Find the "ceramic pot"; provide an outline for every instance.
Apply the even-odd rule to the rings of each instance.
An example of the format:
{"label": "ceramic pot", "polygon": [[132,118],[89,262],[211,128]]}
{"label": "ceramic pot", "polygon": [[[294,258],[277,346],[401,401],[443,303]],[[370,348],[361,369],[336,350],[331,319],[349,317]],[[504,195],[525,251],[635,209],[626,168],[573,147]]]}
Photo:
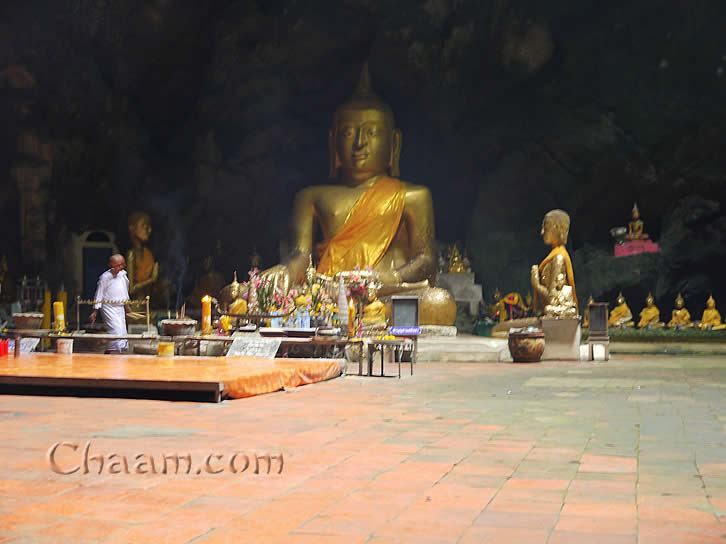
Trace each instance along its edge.
{"label": "ceramic pot", "polygon": [[513,332],[509,334],[508,343],[510,353],[514,362],[540,362],[545,346],[544,332],[540,331],[535,332]]}

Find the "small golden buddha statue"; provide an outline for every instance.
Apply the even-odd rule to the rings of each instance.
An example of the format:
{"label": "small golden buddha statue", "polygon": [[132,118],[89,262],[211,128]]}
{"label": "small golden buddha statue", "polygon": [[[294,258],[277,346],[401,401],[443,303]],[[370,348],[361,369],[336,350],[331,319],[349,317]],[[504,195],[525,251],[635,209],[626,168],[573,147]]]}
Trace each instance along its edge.
{"label": "small golden buddha statue", "polygon": [[583,310],[583,315],[582,328],[589,328],[590,310],[590,305],[595,302],[593,297],[589,296],[586,302],[585,306]]}
{"label": "small golden buddha statue", "polygon": [[464,273],[468,271],[464,262],[457,244],[453,244],[450,249],[449,262],[448,272],[456,274],[457,273]]}
{"label": "small golden buddha statue", "polygon": [[370,282],[368,285],[368,304],[363,308],[362,317],[362,321],[365,328],[385,328],[387,323],[386,318],[386,311],[385,304],[380,301],[377,297],[378,285],[374,282]]}
{"label": "small golden buddha statue", "polygon": [[573,298],[573,288],[565,283],[565,274],[561,272],[557,274],[553,288],[549,293],[549,300],[544,309],[544,316],[561,319],[564,318],[576,318],[578,315],[578,310]]}
{"label": "small golden buddha statue", "polygon": [[[437,272],[433,207],[431,193],[427,187],[411,184],[398,179],[402,137],[400,130],[396,128],[392,110],[372,91],[367,64],[352,98],[336,110],[329,134],[330,174],[338,183],[312,186],[299,191],[293,202],[291,242],[294,249],[284,263],[265,270],[263,274],[286,292],[290,286],[302,284],[310,255],[317,249],[317,272],[331,277],[340,272],[370,268],[378,272],[381,296],[414,291],[420,298],[420,324],[452,325],[456,316],[456,304],[448,291],[431,287]],[[319,245],[313,237],[319,231],[323,240]]]}
{"label": "small golden buddha statue", "polygon": [[632,313],[622,292],[620,292],[616,300],[617,304],[610,313],[608,321],[608,325],[611,327],[632,327],[634,326]]}
{"label": "small golden buddha statue", "polygon": [[650,292],[646,299],[646,306],[640,311],[640,319],[638,323],[638,328],[661,328],[665,325],[660,320],[660,312],[655,303],[654,298]]}
{"label": "small golden buddha statue", "polygon": [[641,240],[648,239],[649,235],[644,232],[644,224],[640,217],[640,215],[637,203],[635,203],[631,213],[632,220],[628,224],[628,232],[626,235],[626,240]]}
{"label": "small golden buddha statue", "polygon": [[[531,283],[534,295],[533,306],[536,313],[551,317],[573,317],[578,315],[577,300],[573,269],[570,257],[565,247],[569,231],[570,221],[569,215],[562,210],[555,209],[549,212],[544,217],[541,232],[544,242],[552,248],[546,258],[538,265],[533,265],[531,269]],[[546,310],[546,306],[558,306],[556,314],[548,316]],[[550,304],[554,301],[558,301],[567,307],[572,306],[573,310],[566,309],[559,304]],[[562,286],[559,278],[562,274]],[[570,288],[563,291],[564,286]]]}
{"label": "small golden buddha statue", "polygon": [[716,300],[710,295],[706,302],[706,307],[703,313],[702,318],[699,324],[699,328],[703,330],[721,330],[726,329],[726,325],[722,323],[722,319],[720,313],[716,307]]}
{"label": "small golden buddha statue", "polygon": [[152,230],[150,215],[144,212],[133,212],[128,219],[128,227],[131,244],[131,248],[126,255],[127,271],[129,282],[129,293],[132,298],[142,298],[151,294],[159,275],[159,267],[152,252],[147,246]]}
{"label": "small golden buddha statue", "polygon": [[668,328],[690,328],[694,326],[691,320],[691,315],[687,308],[685,308],[685,301],[680,292],[675,301],[675,307],[672,313],[672,318],[668,324]]}

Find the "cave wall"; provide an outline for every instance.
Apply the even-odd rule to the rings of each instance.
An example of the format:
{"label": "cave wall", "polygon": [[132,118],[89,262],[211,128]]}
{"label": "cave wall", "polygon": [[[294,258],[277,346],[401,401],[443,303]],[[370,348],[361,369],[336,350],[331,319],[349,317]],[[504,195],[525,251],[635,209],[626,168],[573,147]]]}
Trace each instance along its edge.
{"label": "cave wall", "polygon": [[[182,0],[11,0],[0,6],[0,112],[8,130],[0,144],[2,230],[18,237],[15,187],[8,172],[19,161],[16,142],[29,126],[52,147],[53,169],[45,190],[53,245],[62,229],[74,233],[93,226],[118,232],[122,246],[126,240],[126,215],[139,207],[154,214],[154,246],[172,281],[188,285],[198,262],[220,242],[219,269],[245,271],[255,248],[266,266],[277,262],[287,227],[287,214],[296,190],[327,178],[327,130],[335,107],[352,93],[362,62],[369,61],[375,89],[391,104],[404,134],[401,177],[432,188],[439,240],[463,240],[484,291],[526,289],[529,266],[547,253],[538,236],[542,214],[558,206],[572,215],[571,250],[584,263],[592,263],[587,247],[610,251],[609,228],[627,222],[633,201],[638,201],[649,232],[664,241],[664,263],[653,279],[662,298],[683,287],[696,298],[711,290],[726,297],[713,272],[726,269],[722,251],[725,187],[726,87],[726,6],[717,0],[694,3],[573,0],[406,0],[212,1]],[[695,245],[674,237],[686,231],[673,227],[695,196],[718,206],[686,230],[696,238],[707,231],[699,255],[688,261]],[[36,82],[28,95],[18,92],[8,75],[10,67],[22,67]],[[20,247],[5,245],[17,270],[24,268]],[[585,285],[599,285],[599,278],[582,277]],[[595,275],[598,267],[587,265],[582,274]],[[604,295],[618,287],[611,282],[601,288]]]}

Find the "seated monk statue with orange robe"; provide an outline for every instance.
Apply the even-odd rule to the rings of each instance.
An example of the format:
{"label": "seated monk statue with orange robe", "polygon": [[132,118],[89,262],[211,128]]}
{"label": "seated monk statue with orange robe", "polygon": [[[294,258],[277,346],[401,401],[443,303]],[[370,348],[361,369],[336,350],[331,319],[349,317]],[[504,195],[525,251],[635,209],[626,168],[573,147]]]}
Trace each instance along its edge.
{"label": "seated monk statue with orange robe", "polygon": [[159,267],[152,252],[147,246],[152,230],[150,216],[144,212],[133,212],[128,219],[128,225],[131,247],[126,258],[129,283],[129,293],[132,298],[139,299],[151,294],[153,285],[158,280]]}
{"label": "seated monk statue with orange robe", "polygon": [[[329,278],[340,272],[370,268],[377,273],[381,296],[414,291],[420,298],[420,324],[452,325],[456,316],[456,304],[448,291],[432,287],[437,271],[432,197],[428,188],[398,180],[402,138],[401,131],[396,128],[392,111],[371,89],[368,69],[365,65],[354,96],[336,110],[329,136],[330,158],[330,175],[338,181],[334,184],[316,185],[303,189],[295,196],[291,221],[291,240],[294,250],[285,262],[262,272],[283,289],[302,284],[311,254],[317,257],[317,273]],[[317,226],[322,236],[322,243],[316,245],[313,237]]]}

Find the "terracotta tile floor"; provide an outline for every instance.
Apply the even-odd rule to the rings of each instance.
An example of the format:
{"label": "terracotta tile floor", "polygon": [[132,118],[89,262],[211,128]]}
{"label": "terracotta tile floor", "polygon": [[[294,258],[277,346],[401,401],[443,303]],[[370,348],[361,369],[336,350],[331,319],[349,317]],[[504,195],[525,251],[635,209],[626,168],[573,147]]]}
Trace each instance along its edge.
{"label": "terracotta tile floor", "polygon": [[[616,544],[725,543],[726,535],[726,358],[627,357],[605,364],[545,363],[537,365],[491,364],[419,364],[415,376],[393,379],[348,377],[278,393],[219,404],[170,403],[161,401],[0,396],[0,542],[238,543],[243,542],[317,543],[607,543]],[[51,445],[61,442],[54,458],[59,470],[80,469],[72,475],[53,473],[47,455]],[[283,454],[282,473],[276,458],[268,475],[266,459],[256,457]],[[83,474],[83,450],[89,442],[88,474]],[[181,455],[178,475],[172,456]],[[186,475],[186,453],[194,463]],[[152,458],[157,474],[136,474],[150,471]],[[167,474],[160,473],[167,454]]]}

